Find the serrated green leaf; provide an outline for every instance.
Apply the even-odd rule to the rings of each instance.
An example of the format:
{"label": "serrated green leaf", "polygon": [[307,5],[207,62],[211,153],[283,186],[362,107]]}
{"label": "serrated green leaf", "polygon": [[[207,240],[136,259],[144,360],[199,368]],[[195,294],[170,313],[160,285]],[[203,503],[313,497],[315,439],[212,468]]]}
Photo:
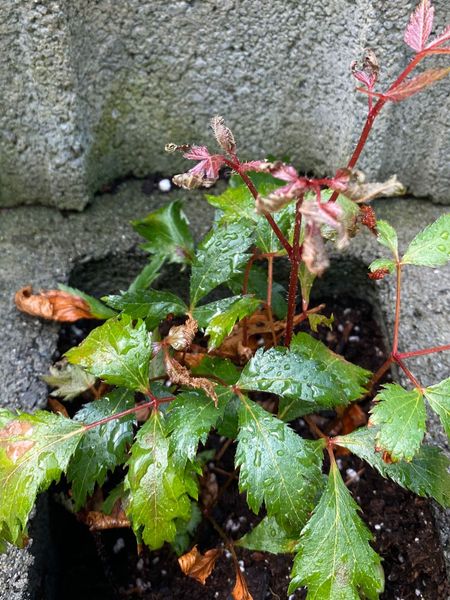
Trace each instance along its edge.
{"label": "serrated green leaf", "polygon": [[51,393],[52,396],[60,397],[67,401],[72,400],[91,387],[95,384],[96,377],[86,371],[77,365],[72,365],[64,361],[64,363],[58,363],[49,368],[50,374],[41,378],[51,387],[55,388]]}
{"label": "serrated green leaf", "polygon": [[[233,439],[237,436],[238,428],[238,416],[240,405],[240,401],[236,394],[233,393],[230,387],[224,387],[222,384],[215,387],[216,394],[225,401],[225,408],[223,414],[219,419],[216,425],[219,434]],[[211,376],[216,377],[223,381],[230,386],[236,383],[240,376],[240,372],[234,364],[227,359],[223,359],[215,357],[207,356],[202,360],[199,366],[191,369],[193,374],[201,376]]]}
{"label": "serrated green leaf", "polygon": [[22,544],[28,518],[38,493],[47,489],[52,482],[58,481],[61,475],[66,469],[70,459],[76,448],[84,431],[82,426],[63,416],[43,411],[39,411],[32,415],[24,413],[16,415],[6,410],[0,410],[0,485],[1,491],[0,514],[0,536],[17,546]]}
{"label": "serrated green leaf", "polygon": [[139,290],[146,289],[151,285],[154,280],[160,275],[160,271],[165,262],[165,257],[157,255],[152,257],[150,261],[145,265],[141,271],[135,278],[130,285],[127,291],[130,292],[135,292]]}
{"label": "serrated green leaf", "polygon": [[184,554],[190,546],[191,539],[195,533],[202,520],[203,516],[197,504],[192,502],[191,505],[191,515],[189,521],[177,520],[175,521],[177,532],[174,540],[171,545],[178,556]]}
{"label": "serrated green leaf", "polygon": [[308,319],[310,327],[313,332],[317,332],[318,330],[317,328],[320,326],[328,327],[331,331],[334,320],[334,316],[332,314],[329,318],[325,315],[314,313],[308,315]]}
{"label": "serrated green leaf", "polygon": [[371,410],[370,424],[378,427],[378,432],[376,438],[377,448],[383,451],[387,451],[393,461],[402,460],[410,461],[420,448],[426,429],[426,413],[423,395],[416,389],[408,391],[397,384],[385,384],[375,399],[376,404]]}
{"label": "serrated green leaf", "polygon": [[140,290],[133,292],[123,292],[118,295],[111,295],[104,298],[105,302],[116,309],[125,313],[135,319],[138,318],[145,319],[148,328],[153,329],[170,313],[177,315],[184,315],[188,311],[188,307],[179,297],[172,293],[167,291],[149,290]]}
{"label": "serrated green leaf", "polygon": [[218,223],[232,223],[239,222],[243,219],[256,222],[258,221],[258,216],[255,210],[255,201],[253,197],[246,186],[242,185],[234,188],[228,187],[221,195],[206,195],[206,199],[208,203],[222,212]]}
{"label": "serrated green leaf", "polygon": [[116,316],[116,312],[110,308],[109,308],[102,302],[96,298],[81,291],[81,290],[62,284],[58,284],[58,288],[62,291],[66,292],[74,296],[80,297],[88,304],[91,313],[96,319],[103,320]]}
{"label": "serrated green leaf", "polygon": [[158,549],[166,542],[174,542],[177,532],[177,520],[189,521],[191,514],[191,503],[189,496],[197,498],[197,485],[192,470],[178,468],[169,458],[169,440],[164,419],[161,413],[155,412],[141,428],[131,449],[131,456],[128,462],[128,472],[125,479],[125,490],[129,492],[129,496],[126,511],[134,530],[139,533],[149,549]]}
{"label": "serrated green leaf", "polygon": [[191,308],[195,307],[200,299],[216,287],[227,280],[235,274],[241,272],[251,255],[245,253],[252,244],[252,231],[245,223],[233,223],[227,226],[220,226],[212,230],[202,241],[199,245],[192,264],[192,271],[190,285]]}
{"label": "serrated green leaf", "polygon": [[149,252],[158,256],[166,258],[173,263],[185,263],[189,264],[192,260],[194,245],[192,234],[190,233],[188,220],[182,209],[182,201],[178,201],[170,203],[151,213],[143,219],[133,221],[132,224],[134,229],[149,242],[142,245],[142,248]]}
{"label": "serrated green leaf", "polygon": [[256,514],[264,501],[267,511],[267,515],[276,519],[278,523],[290,533],[297,534],[303,526],[312,507],[316,494],[322,483],[321,468],[323,456],[323,440],[315,441],[305,440],[299,436],[287,425],[247,398],[242,397],[239,419],[238,445],[236,451],[236,466],[240,467],[239,490],[247,492],[247,503]]}
{"label": "serrated green leaf", "polygon": [[[265,301],[267,300],[267,268],[256,265],[252,265],[248,282],[248,293],[253,294],[257,297]],[[272,309],[275,315],[280,319],[286,318],[287,312],[287,300],[286,302],[287,293],[284,287],[279,283],[274,281],[272,287]],[[242,292],[244,274],[242,273],[233,277],[226,282],[228,286],[234,294],[238,294]]]}
{"label": "serrated green leaf", "polygon": [[306,265],[306,263],[302,261],[299,268],[298,274],[300,285],[301,290],[302,300],[305,301],[307,306],[309,305],[310,297],[311,290],[313,285],[316,278],[316,275],[310,272]]}
{"label": "serrated green leaf", "polygon": [[411,264],[420,266],[435,267],[442,266],[446,264],[450,257],[450,212],[443,215],[432,224],[427,227],[413,239],[402,259],[402,264]]}
{"label": "serrated green leaf", "polygon": [[240,546],[253,551],[268,552],[275,554],[284,553],[293,553],[298,540],[287,533],[278,523],[274,517],[264,517],[260,523],[252,530],[236,542],[235,545]]}
{"label": "serrated green leaf", "polygon": [[243,370],[237,386],[242,389],[273,393],[281,396],[279,415],[283,420],[290,420],[314,410],[333,407],[339,405],[345,405],[365,394],[365,387],[370,377],[370,372],[348,362],[343,358],[331,351],[319,341],[302,332],[293,337],[290,349],[276,347],[267,351],[259,350]]}
{"label": "serrated green leaf", "polygon": [[[84,504],[88,496],[92,495],[95,485],[103,485],[108,471],[112,471],[117,466],[125,462],[127,446],[133,441],[133,425],[136,417],[130,414],[89,430],[83,436],[69,464],[67,476],[72,485],[72,495],[75,505],[75,510],[79,510]],[[107,396],[86,405],[75,415],[74,420],[81,423],[89,424],[134,407],[134,394],[128,390],[116,389]]]}
{"label": "serrated green leaf", "polygon": [[396,264],[393,260],[385,258],[378,258],[380,259],[376,259],[369,265],[369,269],[372,273],[380,269],[388,269],[389,273],[390,273],[394,272],[396,268]]}
{"label": "serrated green leaf", "polygon": [[347,435],[334,438],[335,443],[348,449],[379,471],[382,476],[388,477],[403,487],[412,491],[421,496],[432,497],[444,507],[450,507],[450,476],[449,469],[450,463],[446,456],[436,447],[422,445],[420,449],[411,462],[400,461],[396,463],[390,464],[384,462],[380,453],[375,451],[377,429],[364,427]]}
{"label": "serrated green leaf", "polygon": [[201,390],[192,390],[183,392],[177,395],[176,399],[170,403],[167,415],[167,431],[171,434],[170,439],[171,458],[177,466],[184,467],[187,461],[194,461],[199,442],[205,443],[209,433],[223,415],[229,393],[227,388],[215,388],[219,400],[217,408],[213,400]]}
{"label": "serrated green leaf", "polygon": [[209,323],[212,319],[226,311],[242,296],[237,295],[218,300],[199,306],[195,307],[192,313],[195,320],[197,321],[199,328],[203,329],[207,327]]}
{"label": "serrated green leaf", "polygon": [[448,378],[435,385],[425,388],[424,393],[433,411],[437,413],[448,436],[450,437],[450,378]]}
{"label": "serrated green leaf", "polygon": [[213,350],[220,346],[224,339],[231,333],[236,322],[255,312],[260,305],[261,301],[250,296],[244,296],[239,298],[223,312],[213,317],[210,321],[205,331],[205,335],[209,336],[208,349]]}
{"label": "serrated green leaf", "polygon": [[109,515],[111,514],[118,500],[121,500],[122,504],[125,500],[126,494],[124,488],[124,483],[122,480],[118,485],[113,488],[102,503],[101,508],[102,512]]}
{"label": "serrated green leaf", "polygon": [[398,258],[398,239],[397,234],[394,228],[386,221],[382,220],[377,220],[377,239],[379,243],[388,248],[396,259]]}
{"label": "serrated green leaf", "polygon": [[384,577],[380,558],[368,543],[372,540],[372,535],[358,514],[359,508],[346,487],[335,463],[333,463],[325,490],[308,523],[302,532],[292,571],[293,578],[289,588],[289,593],[293,593],[299,586],[308,586],[307,600],[357,600],[361,597],[376,600],[384,588]]}
{"label": "serrated green leaf", "polygon": [[65,355],[70,363],[80,365],[91,373],[109,383],[125,387],[129,389],[145,391],[148,385],[149,362],[151,355],[151,340],[144,323],[139,320],[134,324],[131,316],[125,315],[110,320],[93,330],[80,345],[69,350]]}

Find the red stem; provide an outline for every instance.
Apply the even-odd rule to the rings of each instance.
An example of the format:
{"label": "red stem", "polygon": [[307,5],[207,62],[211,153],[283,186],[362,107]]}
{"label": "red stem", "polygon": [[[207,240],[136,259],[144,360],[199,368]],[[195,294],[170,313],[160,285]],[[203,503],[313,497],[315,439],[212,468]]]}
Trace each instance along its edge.
{"label": "red stem", "polygon": [[398,346],[399,330],[400,318],[401,294],[401,264],[397,262],[396,267],[397,274],[396,287],[396,304],[395,309],[394,332],[393,341],[392,354],[394,357],[394,359],[397,354]]}
{"label": "red stem", "polygon": [[400,359],[406,359],[412,357],[425,355],[438,352],[450,350],[450,344],[441,346],[437,346],[425,349],[413,351],[402,353],[397,353],[396,356]]}
{"label": "red stem", "polygon": [[414,376],[411,372],[398,357],[399,356],[394,356],[395,361],[404,372],[405,374],[419,391],[423,393],[423,388],[420,383]]}
{"label": "red stem", "polygon": [[289,346],[291,342],[293,331],[293,324],[295,312],[298,281],[298,273],[301,256],[301,249],[299,243],[300,239],[301,223],[302,213],[301,215],[300,208],[303,200],[303,196],[297,200],[293,239],[293,246],[291,258],[291,265],[289,286],[288,299],[288,307],[286,328],[285,341],[285,346]]}
{"label": "red stem", "polygon": [[[255,200],[258,198],[258,192],[250,177],[245,172],[240,169],[240,164],[237,162],[233,162],[225,158],[224,157],[224,162],[238,174],[246,185]],[[292,248],[270,213],[264,211],[264,215],[278,239],[280,243],[286,251],[289,257],[291,258]]]}
{"label": "red stem", "polygon": [[137,405],[134,407],[115,414],[109,416],[84,426],[84,432],[107,423],[113,420],[121,418],[125,416],[139,411],[146,408],[154,407],[156,408],[160,403],[172,401],[175,397],[172,396],[168,397],[159,398],[153,397],[150,401]]}
{"label": "red stem", "polygon": [[[356,164],[366,143],[376,118],[386,102],[388,98],[379,98],[369,112],[359,139],[355,149],[347,165],[349,169],[353,168]],[[405,79],[424,57],[427,53],[423,52],[418,52],[413,58],[407,66],[394,82],[388,89],[387,94],[394,89]],[[340,192],[335,191],[330,198],[330,202],[334,202],[337,198]]]}

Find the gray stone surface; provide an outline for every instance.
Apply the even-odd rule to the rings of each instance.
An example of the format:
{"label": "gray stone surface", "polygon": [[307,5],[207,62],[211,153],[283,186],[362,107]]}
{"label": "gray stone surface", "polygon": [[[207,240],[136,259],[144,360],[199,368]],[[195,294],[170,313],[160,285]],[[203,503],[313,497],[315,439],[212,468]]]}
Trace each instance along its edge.
{"label": "gray stone surface", "polygon": [[[129,0],[118,2],[111,0],[12,0],[0,4],[0,87],[0,205],[40,204],[80,210],[103,185],[119,177],[157,172],[175,173],[183,163],[163,153],[164,143],[210,142],[207,124],[213,114],[223,114],[235,131],[243,157],[262,158],[269,153],[290,156],[300,170],[326,174],[347,162],[365,117],[366,97],[354,92],[355,84],[348,67],[368,45],[376,50],[382,66],[381,82],[391,82],[413,54],[403,43],[403,31],[417,0],[327,0],[299,2],[292,0],[172,0]],[[396,172],[413,194],[446,201],[450,178],[449,81],[401,104],[385,108],[360,164],[374,177],[386,177]],[[437,32],[450,20],[450,4],[445,0],[434,0]],[[428,62],[438,64],[438,56]]]}
{"label": "gray stone surface", "polygon": [[[202,197],[202,192],[144,195],[141,182],[129,182],[120,186],[117,193],[98,197],[85,212],[66,215],[53,209],[42,207],[6,209],[0,210],[0,326],[2,334],[2,353],[0,357],[0,405],[30,411],[43,406],[46,400],[46,389],[39,377],[46,372],[55,352],[58,330],[56,325],[41,322],[16,312],[13,302],[13,293],[23,285],[32,284],[36,289],[54,287],[59,282],[70,281],[90,291],[104,292],[125,287],[145,259],[137,249],[138,239],[128,224],[129,219],[143,216],[163,203],[182,195],[186,198],[185,208],[198,238],[206,231],[213,215]],[[407,267],[404,272],[400,349],[405,350],[448,343],[448,326],[450,278],[450,268],[434,270]],[[350,248],[338,261],[321,285],[339,294],[351,292],[357,297],[369,298],[387,322],[387,336],[392,330],[392,320],[395,295],[391,280],[374,283],[367,293],[365,265],[383,252],[372,236],[365,232],[356,238]],[[48,561],[45,536],[46,510],[39,510],[35,527],[31,532],[33,539],[31,547],[23,551],[12,550],[7,556],[0,556],[0,600],[38,600],[34,591],[50,584],[39,576],[41,565]],[[378,215],[387,219],[398,229],[401,246],[405,247],[416,231],[442,214],[444,208],[426,202],[412,199],[378,201],[375,205]],[[439,381],[449,375],[450,357],[450,353],[411,360],[411,367],[425,385]],[[450,514],[435,509],[443,546],[450,568]],[[430,440],[448,451],[448,442],[439,424],[433,421]],[[180,286],[183,282],[174,270],[166,276],[171,285]]]}

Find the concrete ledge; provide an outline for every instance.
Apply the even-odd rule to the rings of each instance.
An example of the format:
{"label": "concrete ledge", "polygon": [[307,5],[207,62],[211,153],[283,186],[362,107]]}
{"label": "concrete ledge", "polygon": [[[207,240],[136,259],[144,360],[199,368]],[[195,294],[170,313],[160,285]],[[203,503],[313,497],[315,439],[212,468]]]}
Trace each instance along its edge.
{"label": "concrete ledge", "polygon": [[[130,182],[121,186],[116,194],[100,196],[85,212],[64,215],[56,210],[42,207],[6,209],[0,211],[0,323],[2,334],[2,352],[0,356],[0,406],[32,411],[45,405],[47,392],[40,378],[52,361],[58,336],[58,325],[40,322],[17,312],[13,303],[13,293],[24,284],[31,284],[36,288],[49,288],[67,280],[74,271],[79,273],[79,283],[83,283],[83,267],[98,260],[105,267],[102,291],[123,288],[145,260],[137,248],[139,239],[128,224],[129,220],[145,215],[169,200],[182,197],[186,198],[185,209],[198,238],[205,233],[212,218],[212,211],[202,198],[203,192],[182,192],[143,194],[141,182]],[[431,269],[405,268],[401,328],[401,350],[448,343],[450,269]],[[21,551],[12,548],[9,554],[0,558],[0,600],[38,600],[37,590],[45,584],[50,591],[52,585],[38,572],[42,565],[38,557],[46,553],[45,510],[41,508],[39,524],[31,531],[33,539],[31,547]],[[364,233],[355,239],[348,252],[340,256],[337,265],[323,283],[340,291],[354,292],[357,297],[366,297],[364,265],[383,253],[370,234]],[[405,198],[374,203],[378,217],[388,219],[399,232],[400,245],[404,247],[414,234],[443,213],[443,208],[420,200]],[[425,385],[435,383],[448,376],[450,368],[450,353],[417,358],[413,364]],[[388,280],[374,284],[371,300],[387,321],[387,330],[391,331],[395,291]],[[450,574],[450,512],[436,508],[436,517]],[[430,441],[449,452],[448,441],[436,419],[431,419]],[[98,282],[90,284],[98,289]],[[46,600],[54,600],[49,594]]]}

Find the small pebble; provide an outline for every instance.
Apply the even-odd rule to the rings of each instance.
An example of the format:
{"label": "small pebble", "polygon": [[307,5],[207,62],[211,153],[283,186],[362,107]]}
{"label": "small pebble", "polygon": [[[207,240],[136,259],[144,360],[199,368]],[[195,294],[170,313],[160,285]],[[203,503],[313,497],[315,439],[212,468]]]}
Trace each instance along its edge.
{"label": "small pebble", "polygon": [[359,481],[359,479],[360,479],[358,474],[354,469],[350,468],[346,469],[346,475],[353,481]]}
{"label": "small pebble", "polygon": [[121,550],[125,548],[125,543],[124,539],[120,537],[121,538],[118,538],[113,547],[113,550],[114,554],[118,554]]}
{"label": "small pebble", "polygon": [[245,571],[245,567],[244,562],[243,560],[239,560],[238,562],[239,566],[241,572],[244,573]]}
{"label": "small pebble", "polygon": [[152,559],[152,564],[155,565],[159,562],[160,559],[159,556],[156,557]]}
{"label": "small pebble", "polygon": [[166,178],[162,179],[158,182],[158,184],[159,190],[163,192],[168,192],[170,191],[172,186],[171,183],[170,179]]}
{"label": "small pebble", "polygon": [[144,567],[144,560],[141,558],[140,558],[137,563],[136,566],[137,570],[142,571]]}
{"label": "small pebble", "polygon": [[167,571],[164,569],[161,570],[161,575],[164,576],[168,575],[167,574]]}
{"label": "small pebble", "polygon": [[358,342],[360,341],[360,337],[358,336],[349,336],[348,341],[352,343]]}

